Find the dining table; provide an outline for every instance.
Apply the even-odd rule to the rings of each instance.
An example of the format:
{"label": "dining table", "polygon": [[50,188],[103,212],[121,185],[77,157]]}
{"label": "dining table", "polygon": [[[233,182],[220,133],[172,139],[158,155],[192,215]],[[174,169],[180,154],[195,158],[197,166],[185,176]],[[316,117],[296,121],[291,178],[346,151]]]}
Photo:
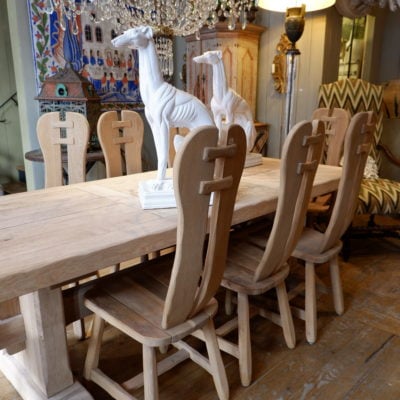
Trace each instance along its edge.
{"label": "dining table", "polygon": [[[177,213],[175,208],[155,209],[141,209],[138,192],[139,182],[155,178],[156,171],[142,173],[14,194],[0,197],[0,304],[19,297],[21,315],[19,331],[23,330],[21,350],[13,354],[4,349],[0,353],[0,369],[23,399],[84,400],[93,398],[73,375],[69,362],[65,325],[62,285],[94,273],[100,269],[142,256],[174,245],[176,239]],[[274,212],[277,204],[280,178],[280,159],[262,158],[262,164],[244,170],[238,191],[232,222],[238,224]],[[341,167],[319,165],[311,194],[317,196],[337,190],[341,174]],[[170,178],[173,172],[170,168],[167,173]]]}

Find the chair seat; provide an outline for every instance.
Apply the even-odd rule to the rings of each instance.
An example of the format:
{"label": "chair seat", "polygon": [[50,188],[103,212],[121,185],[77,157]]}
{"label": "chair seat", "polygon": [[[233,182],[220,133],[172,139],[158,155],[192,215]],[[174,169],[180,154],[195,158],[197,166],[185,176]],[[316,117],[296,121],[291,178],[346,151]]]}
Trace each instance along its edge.
{"label": "chair seat", "polygon": [[[256,295],[261,294],[276,287],[281,282],[285,280],[289,273],[289,266],[285,263],[278,271],[267,278],[259,281],[254,281],[254,273],[265,251],[256,244],[249,242],[234,242],[229,246],[227,263],[221,285],[236,292],[243,293],[250,295]],[[265,242],[265,235],[264,237],[264,244]]]}
{"label": "chair seat", "polygon": [[153,347],[171,344],[193,332],[201,326],[216,313],[218,305],[215,299],[210,302],[203,312],[181,324],[169,329],[163,329],[161,325],[165,299],[168,287],[173,260],[173,255],[168,255],[147,263],[145,267],[136,268],[129,272],[125,271],[99,285],[94,289],[87,292],[85,296],[85,306],[97,314],[112,325],[141,343]]}
{"label": "chair seat", "polygon": [[317,264],[321,264],[329,261],[333,257],[339,253],[342,247],[342,243],[340,240],[334,245],[324,252],[321,252],[321,244],[325,237],[324,233],[323,233],[311,228],[305,228],[297,244],[292,256],[299,259],[304,260]]}
{"label": "chair seat", "polygon": [[400,182],[390,180],[381,178],[373,178],[369,179],[363,179],[361,185],[356,212],[358,214],[378,214],[382,215],[395,214],[400,214]]}

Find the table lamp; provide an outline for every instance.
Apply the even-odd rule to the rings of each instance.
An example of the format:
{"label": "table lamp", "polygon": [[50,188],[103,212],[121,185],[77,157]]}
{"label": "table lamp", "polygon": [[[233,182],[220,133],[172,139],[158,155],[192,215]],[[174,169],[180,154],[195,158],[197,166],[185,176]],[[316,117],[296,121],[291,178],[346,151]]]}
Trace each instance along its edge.
{"label": "table lamp", "polygon": [[286,53],[287,60],[286,65],[286,97],[283,129],[286,137],[292,125],[292,112],[294,104],[294,86],[297,73],[297,57],[301,53],[296,47],[296,43],[301,37],[303,33],[305,24],[305,12],[310,12],[319,10],[333,6],[336,0],[258,0],[258,7],[271,11],[286,13],[285,22],[285,32],[291,44]]}

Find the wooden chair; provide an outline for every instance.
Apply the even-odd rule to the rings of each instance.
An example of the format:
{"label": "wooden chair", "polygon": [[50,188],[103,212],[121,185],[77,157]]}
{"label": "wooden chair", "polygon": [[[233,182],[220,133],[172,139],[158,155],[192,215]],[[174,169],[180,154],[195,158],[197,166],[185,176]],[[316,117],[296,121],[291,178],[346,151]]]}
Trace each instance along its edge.
{"label": "wooden chair", "polygon": [[312,119],[315,120],[319,120],[323,122],[325,126],[325,147],[323,153],[324,157],[322,161],[325,165],[339,166],[342,155],[345,136],[350,120],[350,115],[347,110],[340,108],[335,108],[331,109],[327,108],[318,108],[313,112]]}
{"label": "wooden chair", "polygon": [[[325,126],[325,145],[321,162],[327,165],[339,166],[343,151],[344,139],[350,120],[350,116],[347,110],[336,108],[331,109],[327,108],[319,108],[313,111],[312,120],[319,120],[323,122]],[[319,223],[318,219],[322,218],[329,217],[332,205],[335,197],[334,193],[330,193],[316,198],[311,201],[308,207],[308,216],[309,224]]]}
{"label": "wooden chair", "polygon": [[[219,286],[224,271],[229,232],[236,193],[244,163],[246,148],[245,134],[240,127],[236,126],[230,130],[227,146],[217,146],[218,132],[215,127],[204,127],[193,130],[186,138],[174,164],[174,184],[177,203],[178,221],[176,254],[159,257],[129,271],[123,271],[100,286],[86,294],[85,305],[95,313],[94,330],[90,341],[84,369],[84,378],[94,381],[116,399],[136,399],[126,391],[144,385],[144,396],[146,400],[158,398],[157,376],[188,357],[203,367],[212,375],[220,399],[228,399],[229,391],[226,375],[218,347],[212,318],[217,310],[217,302],[213,297]],[[143,352],[143,374],[120,385],[104,374],[99,368],[99,355],[105,322],[109,323],[142,344]],[[198,330],[204,333],[209,359],[203,356],[182,339]],[[172,343],[179,351],[156,365],[156,347],[164,348]],[[204,245],[207,232],[210,196],[214,192],[207,245]]]}
{"label": "wooden chair", "polygon": [[[86,155],[90,132],[89,124],[85,116],[81,114],[73,112],[65,112],[65,120],[60,120],[60,112],[50,112],[40,116],[37,122],[37,134],[44,161],[45,173],[45,188],[68,184],[84,182],[86,175]],[[67,155],[67,178],[63,167],[62,156],[63,149],[66,149]]]}
{"label": "wooden chair", "polygon": [[140,114],[134,111],[126,110],[122,110],[120,119],[119,120],[117,111],[109,111],[101,114],[97,124],[97,132],[100,144],[104,155],[106,167],[106,174],[107,178],[121,176],[126,173],[127,174],[142,172],[142,158],[141,154],[143,142],[144,130],[144,125]]}
{"label": "wooden chair", "polygon": [[[142,118],[139,113],[129,110],[122,110],[119,117],[117,111],[111,111],[102,113],[97,124],[97,131],[100,144],[104,155],[106,167],[106,174],[107,178],[142,172],[142,158],[141,154],[142,150],[144,133],[144,126]],[[160,252],[155,252],[149,255],[145,255],[141,257],[141,261],[145,261],[149,258],[159,257]],[[113,266],[113,272],[120,270],[120,265]],[[109,270],[106,268],[102,273]]]}
{"label": "wooden chair", "polygon": [[[374,111],[376,122],[370,156],[367,161],[368,170],[376,170],[380,174],[382,156],[381,151],[386,147],[382,145],[383,131],[383,87],[360,79],[348,79],[321,85],[318,100],[319,106],[330,108],[338,107],[346,109],[352,115],[364,111]],[[376,174],[367,174],[361,183],[356,210],[356,215],[363,215],[369,217],[367,224],[355,226],[353,223],[349,228],[344,245],[345,258],[349,257],[349,238],[372,236],[380,237],[385,236],[400,237],[400,224],[381,224],[377,222],[376,216],[393,216],[398,217],[400,213],[400,182],[388,179]],[[397,166],[400,165],[399,160]]]}
{"label": "wooden chair", "polygon": [[[306,326],[306,338],[309,343],[315,343],[317,334],[316,278],[315,271],[315,265],[329,262],[334,304],[337,314],[341,315],[344,310],[343,296],[340,278],[338,259],[338,255],[342,247],[341,237],[352,221],[357,205],[357,200],[364,169],[373,138],[374,125],[372,112],[361,112],[352,117],[346,136],[344,148],[344,160],[343,171],[332,212],[326,231],[322,233],[312,228],[305,229],[292,255],[305,263],[305,311],[296,309],[296,315],[305,320]],[[289,299],[299,294],[299,286],[289,293]],[[300,285],[301,290],[304,285]]]}
{"label": "wooden chair", "polygon": [[[250,318],[256,314],[270,318],[276,323],[282,326],[285,339],[289,348],[295,348],[295,333],[285,285],[285,280],[289,273],[289,267],[287,261],[293,250],[302,231],[308,203],[310,198],[313,181],[322,152],[324,136],[323,131],[323,125],[320,121],[314,128],[311,122],[304,121],[296,125],[289,134],[284,144],[281,163],[281,182],[277,208],[271,232],[268,239],[266,229],[259,235],[248,234],[250,228],[244,231],[239,231],[236,238],[232,238],[228,252],[227,266],[222,281],[222,286],[237,294],[237,318],[230,320],[217,330],[220,349],[229,353],[239,359],[239,365],[241,381],[244,386],[248,386],[251,382],[252,370],[252,362],[250,332]],[[259,304],[262,300],[257,296],[267,292],[275,288],[278,298],[280,315],[268,311]],[[223,337],[238,326],[238,344],[233,344]],[[255,300],[259,305],[254,308],[250,309],[249,300]]]}
{"label": "wooden chair", "polygon": [[[86,117],[82,114],[74,112],[65,112],[65,120],[61,120],[59,112],[50,112],[40,116],[37,122],[37,134],[44,161],[45,175],[45,186],[46,188],[76,183],[84,182],[86,177],[86,156],[90,133],[90,127]],[[85,327],[84,320],[82,319],[73,323],[73,328],[75,333],[78,337],[85,338]],[[66,166],[63,160],[63,152],[67,152]],[[76,282],[71,285],[77,285],[80,282]],[[70,283],[67,287],[71,287]]]}

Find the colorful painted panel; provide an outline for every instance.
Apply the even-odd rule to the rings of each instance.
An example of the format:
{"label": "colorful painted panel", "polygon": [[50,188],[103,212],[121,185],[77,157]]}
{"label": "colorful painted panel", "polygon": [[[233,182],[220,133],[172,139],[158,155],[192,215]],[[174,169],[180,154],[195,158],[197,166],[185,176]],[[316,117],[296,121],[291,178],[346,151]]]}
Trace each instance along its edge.
{"label": "colorful painted panel", "polygon": [[111,39],[117,35],[108,22],[94,23],[87,14],[82,14],[78,19],[78,36],[72,33],[72,23],[65,18],[66,31],[62,30],[60,26],[60,16],[56,11],[49,15],[44,12],[44,2],[37,0],[27,0],[31,24],[31,32],[37,81],[37,93],[39,93],[42,83],[47,77],[55,74],[69,62],[75,70],[90,80],[94,86],[103,103],[133,103],[138,106],[142,104],[138,86],[138,60],[137,51],[129,49],[115,49],[111,44]]}

